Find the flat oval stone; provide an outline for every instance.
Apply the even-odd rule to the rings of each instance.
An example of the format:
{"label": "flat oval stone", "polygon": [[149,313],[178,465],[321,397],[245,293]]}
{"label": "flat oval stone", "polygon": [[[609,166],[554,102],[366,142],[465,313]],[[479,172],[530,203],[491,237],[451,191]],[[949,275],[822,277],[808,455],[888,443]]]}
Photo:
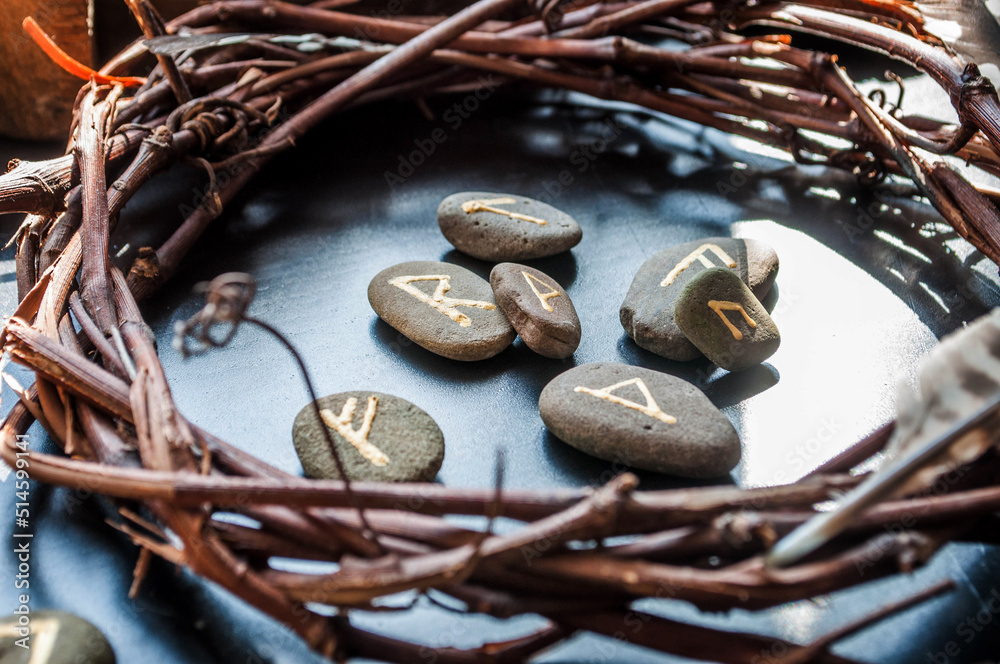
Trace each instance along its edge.
{"label": "flat oval stone", "polygon": [[425,349],[451,359],[469,361],[485,359],[496,355],[512,343],[516,334],[505,315],[499,310],[489,283],[469,270],[453,264],[431,261],[414,261],[395,265],[380,272],[372,280],[368,288],[368,299],[375,312],[388,324]]}
{"label": "flat oval stone", "polygon": [[568,294],[554,279],[537,269],[515,263],[500,263],[493,268],[490,275],[490,282],[498,305],[528,347],[537,353],[546,357],[557,359],[569,357],[578,347],[581,337],[581,324],[574,306]]}
{"label": "flat oval stone", "polygon": [[620,320],[627,334],[642,348],[674,361],[691,361],[702,355],[677,326],[674,313],[676,302],[687,283],[703,271],[714,266],[726,267],[734,271],[751,289],[758,299],[763,299],[772,287],[779,267],[778,254],[768,245],[757,240],[713,237],[671,247],[654,254],[639,269],[620,308]]}
{"label": "flat oval stone", "polygon": [[527,260],[550,256],[566,251],[579,243],[583,233],[580,226],[571,216],[551,206],[527,197],[510,194],[483,192],[462,192],[446,197],[439,206],[437,213],[440,228],[446,239],[460,251],[474,257],[493,262]]}
{"label": "flat oval stone", "polygon": [[739,371],[761,363],[776,351],[780,343],[779,331],[763,305],[735,273],[725,268],[714,268],[703,271],[687,284],[676,304],[676,324],[688,338],[707,358],[720,367],[732,371]]}
{"label": "flat oval stone", "polygon": [[0,660],[5,664],[72,664],[115,664],[115,655],[108,641],[100,631],[86,620],[67,612],[48,610],[39,610],[30,612],[30,638],[27,642],[30,648],[21,648],[15,643],[28,633],[17,631],[26,628],[20,621],[24,616],[13,615],[0,619]]}
{"label": "flat oval stone", "polygon": [[355,481],[400,482],[432,481],[443,463],[444,453],[444,440],[442,432],[433,419],[423,410],[402,398],[377,392],[353,391],[324,396],[318,400],[323,422],[317,421],[312,403],[308,404],[296,415],[293,426],[293,441],[306,476],[321,479],[341,479],[333,454],[323,433],[323,428],[329,429],[348,477]]}
{"label": "flat oval stone", "polygon": [[556,377],[542,391],[539,401],[539,411],[544,423],[554,435],[575,448],[599,458],[633,467],[689,478],[707,478],[725,475],[739,462],[741,455],[739,436],[727,417],[695,386],[673,376],[648,369],[615,363],[594,363],[576,367]]}

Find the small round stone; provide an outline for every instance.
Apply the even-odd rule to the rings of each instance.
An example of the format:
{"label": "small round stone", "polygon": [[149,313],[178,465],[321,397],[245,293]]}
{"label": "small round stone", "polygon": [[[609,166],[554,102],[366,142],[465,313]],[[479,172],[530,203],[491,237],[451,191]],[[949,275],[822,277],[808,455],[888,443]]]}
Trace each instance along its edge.
{"label": "small round stone", "polygon": [[576,367],[556,377],[542,391],[539,401],[539,411],[545,425],[555,436],[579,450],[599,458],[625,466],[655,471],[688,478],[709,478],[725,475],[740,461],[741,451],[739,436],[727,417],[695,386],[679,378],[648,369],[615,363],[594,363]]}
{"label": "small round stone", "polygon": [[687,284],[676,305],[676,323],[687,337],[708,359],[720,367],[732,371],[740,371],[759,364],[772,355],[780,346],[780,335],[777,327],[762,304],[736,274],[726,268],[713,268],[700,273]]}
{"label": "small round stone", "polygon": [[482,360],[498,354],[513,342],[516,334],[503,312],[498,308],[489,282],[463,267],[447,263],[431,261],[414,261],[395,265],[378,273],[369,284],[368,297],[373,310],[388,324],[425,349],[451,359],[466,361]]}
{"label": "small round stone", "polygon": [[549,205],[527,197],[510,194],[483,192],[460,192],[445,198],[439,206],[437,213],[440,228],[446,239],[460,251],[474,257],[493,262],[527,260],[550,256],[566,251],[579,243],[583,233],[580,226],[571,216]]}
{"label": "small round stone", "polygon": [[581,324],[574,306],[568,294],[554,279],[537,269],[515,263],[501,263],[494,267],[490,275],[490,282],[498,304],[526,345],[538,354],[551,358],[558,359],[569,357],[578,347],[581,337]]}
{"label": "small round stone", "polygon": [[115,655],[108,641],[98,629],[82,618],[66,612],[49,610],[40,610],[30,612],[30,637],[26,642],[31,648],[21,648],[17,642],[29,634],[24,630],[23,615],[12,615],[0,620],[0,660],[5,664],[115,664]]}
{"label": "small round stone", "polygon": [[325,396],[318,400],[323,420],[317,421],[312,403],[308,404],[296,415],[293,426],[293,442],[306,476],[319,479],[341,479],[333,454],[323,432],[324,427],[330,431],[348,477],[355,481],[392,482],[432,481],[443,463],[444,453],[444,437],[435,421],[423,410],[402,398],[376,392],[352,391]]}
{"label": "small round stone", "polygon": [[690,361],[702,356],[696,346],[686,338],[675,322],[675,305],[686,283],[711,266],[725,267],[735,272],[750,288],[758,299],[763,299],[772,288],[779,266],[777,254],[769,245],[756,240],[718,237],[711,237],[670,247],[651,256],[639,269],[620,308],[620,320],[627,334],[642,348],[674,361]]}

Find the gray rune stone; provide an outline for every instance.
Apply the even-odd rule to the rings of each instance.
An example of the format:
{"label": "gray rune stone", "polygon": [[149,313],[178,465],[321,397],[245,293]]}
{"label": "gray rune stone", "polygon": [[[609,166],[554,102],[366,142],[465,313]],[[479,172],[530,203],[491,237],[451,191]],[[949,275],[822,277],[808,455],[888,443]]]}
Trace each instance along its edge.
{"label": "gray rune stone", "polygon": [[764,307],[739,277],[729,269],[713,268],[700,273],[686,285],[676,305],[676,323],[689,340],[710,360],[721,368],[738,371],[757,365],[775,353],[780,343],[779,331]]}
{"label": "gray rune stone", "polygon": [[556,377],[542,391],[539,401],[539,411],[544,423],[553,434],[573,447],[599,458],[633,467],[691,478],[707,478],[725,475],[740,461],[741,451],[739,436],[727,417],[695,386],[676,377],[648,369],[613,363],[594,363],[576,367]]}
{"label": "gray rune stone", "polygon": [[627,334],[642,348],[674,361],[689,361],[700,357],[699,351],[684,335],[676,324],[674,311],[677,300],[687,283],[710,266],[726,267],[735,271],[759,299],[763,299],[772,287],[778,270],[778,258],[773,248],[757,240],[712,237],[671,247],[654,254],[639,269],[620,308],[620,320]]}
{"label": "gray rune stone", "polygon": [[341,479],[333,454],[323,433],[324,427],[329,429],[349,479],[357,481],[398,482],[432,481],[441,467],[444,456],[444,437],[436,422],[423,410],[401,398],[376,392],[353,391],[326,396],[318,399],[323,421],[317,421],[312,403],[308,404],[296,415],[293,426],[293,442],[307,477],[323,479]]}
{"label": "gray rune stone", "polygon": [[469,270],[453,264],[430,261],[417,261],[395,265],[382,271],[373,278],[368,288],[368,298],[373,309],[385,322],[425,349],[448,358],[465,361],[482,360],[496,355],[512,343],[516,335],[507,318],[498,308],[489,283]]}
{"label": "gray rune stone", "polygon": [[506,261],[527,260],[550,256],[566,251],[578,244],[582,236],[582,229],[572,217],[549,205],[523,196],[485,192],[461,192],[449,196],[442,201],[437,212],[439,225],[444,237],[460,251],[474,257],[489,261]]}
{"label": "gray rune stone", "polygon": [[556,359],[570,357],[578,346],[581,338],[581,324],[574,306],[568,294],[555,280],[539,270],[516,263],[501,263],[494,267],[490,275],[490,282],[498,305],[528,347],[543,356]]}
{"label": "gray rune stone", "polygon": [[[108,641],[98,629],[82,618],[66,612],[47,610],[38,610],[30,613],[30,639],[26,642],[31,648],[21,648],[16,643],[28,633],[19,631],[25,628],[19,621],[23,616],[13,615],[0,620],[0,661],[4,664],[70,664],[115,664],[115,655]],[[42,654],[41,644],[46,644],[47,657]]]}

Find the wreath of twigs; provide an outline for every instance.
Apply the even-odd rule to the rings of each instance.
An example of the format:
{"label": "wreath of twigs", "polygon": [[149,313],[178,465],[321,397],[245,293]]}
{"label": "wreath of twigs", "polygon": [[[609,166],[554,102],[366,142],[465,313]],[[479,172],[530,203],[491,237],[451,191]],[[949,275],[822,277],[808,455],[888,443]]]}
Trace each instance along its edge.
{"label": "wreath of twigs", "polygon": [[[413,98],[476,89],[484,71],[505,83],[522,82],[628,102],[786,150],[799,162],[845,169],[867,182],[903,178],[982,254],[1000,263],[999,194],[973,185],[941,157],[950,154],[973,169],[1000,175],[1000,109],[994,87],[927,30],[920,12],[907,0],[704,1],[480,0],[450,17],[401,15],[379,18],[350,12],[352,0],[321,0],[305,7],[265,0],[224,0],[204,5],[165,26],[146,0],[127,0],[148,41],[130,46],[80,89],[67,156],[44,162],[16,162],[0,180],[0,212],[28,212],[16,239],[19,306],[3,331],[4,350],[36,375],[2,426],[2,458],[17,468],[18,436],[38,420],[67,456],[31,452],[31,478],[109,496],[122,514],[118,527],[140,547],[133,593],[155,555],[209,579],[295,630],[314,650],[332,657],[364,656],[394,662],[519,662],[583,629],[670,653],[721,662],[748,663],[778,651],[782,662],[847,662],[827,649],[848,634],[943,589],[939,585],[805,645],[669,620],[629,608],[636,597],[681,598],[705,610],[757,609],[808,598],[918,566],[951,539],[990,541],[998,531],[1000,458],[990,453],[940,491],[880,502],[810,558],[784,569],[767,569],[761,556],[778,538],[817,513],[817,505],[860,482],[847,471],[882,448],[893,426],[888,424],[809,476],[789,486],[744,490],[728,487],[641,492],[628,472],[593,490],[500,491],[419,484],[386,485],[307,480],[286,474],[200,429],[176,409],[150,332],[137,305],[168,279],[208,225],[263,165],[337,110],[390,98]],[[531,612],[549,619],[546,627],[522,638],[472,649],[429,648],[371,633],[352,624],[349,609],[370,607],[378,598],[409,590],[450,596],[467,610],[503,618]],[[149,178],[179,161],[208,171],[209,192],[158,248],[144,248],[125,270],[109,252],[109,235],[124,205]],[[862,95],[832,54],[793,47],[788,31],[809,33],[889,55],[927,74],[950,95],[959,120],[957,126],[909,114],[880,95]],[[253,281],[229,274],[207,286],[208,306],[179,330],[183,344],[223,344],[247,317]],[[505,517],[524,524],[504,536],[456,525],[447,515]],[[270,567],[271,557],[339,562],[331,574],[299,574]],[[680,51],[648,45],[665,37],[688,45]],[[316,604],[340,609],[330,618]],[[50,43],[52,57],[71,65]],[[236,525],[227,512],[249,517]]]}

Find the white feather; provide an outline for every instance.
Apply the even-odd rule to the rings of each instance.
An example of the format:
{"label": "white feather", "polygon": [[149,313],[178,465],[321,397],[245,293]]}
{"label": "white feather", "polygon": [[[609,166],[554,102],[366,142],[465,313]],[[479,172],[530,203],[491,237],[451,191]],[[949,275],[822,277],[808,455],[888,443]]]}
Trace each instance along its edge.
{"label": "white feather", "polygon": [[[916,389],[906,384],[901,385],[897,401],[896,429],[886,448],[886,464],[899,461],[920,450],[955,424],[966,419],[1000,394],[1000,309],[994,309],[991,313],[976,320],[965,328],[947,336],[919,365]],[[981,427],[968,432],[949,445],[919,469],[895,491],[894,495],[905,495],[933,485],[938,477],[978,458],[994,441],[992,433]]]}
{"label": "white feather", "polygon": [[836,509],[814,517],[777,543],[764,559],[772,567],[786,566],[817,549],[839,533],[871,505],[889,496],[911,494],[933,486],[940,477],[979,457],[1000,439],[1000,308],[995,310],[947,337],[919,364],[915,389],[907,385],[900,388],[897,404],[896,428],[886,450],[886,460],[881,469],[844,497]]}

